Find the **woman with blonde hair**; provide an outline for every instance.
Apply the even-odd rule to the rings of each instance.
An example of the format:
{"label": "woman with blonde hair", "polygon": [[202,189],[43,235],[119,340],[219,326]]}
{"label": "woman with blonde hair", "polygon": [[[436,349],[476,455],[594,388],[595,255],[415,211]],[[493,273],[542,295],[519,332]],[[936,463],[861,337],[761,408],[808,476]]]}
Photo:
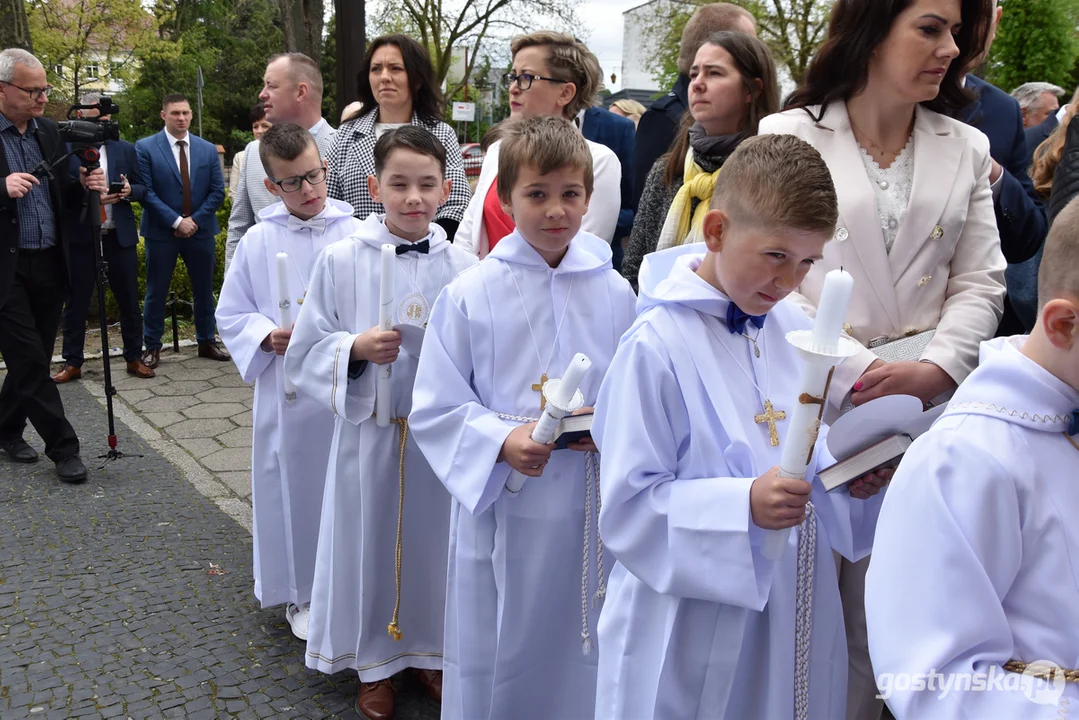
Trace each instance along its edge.
{"label": "woman with blonde hair", "polygon": [[[522,118],[541,116],[563,117],[571,121],[583,110],[595,104],[595,98],[602,82],[599,63],[589,49],[570,35],[551,31],[540,31],[514,38],[511,42],[512,68],[504,77],[510,100],[510,123]],[[498,241],[515,230],[514,220],[502,211],[496,190],[500,140],[492,143],[486,152],[475,192],[458,229],[455,244],[472,252],[482,259],[493,250]],[[593,159],[594,190],[580,228],[610,243],[614,235],[621,204],[621,166],[617,156],[603,145],[586,140]]]}
{"label": "woman with blonde hair", "polygon": [[633,99],[625,98],[613,102],[610,107],[610,112],[629,119],[634,123],[635,129],[638,125],[641,117],[647,109],[639,102]]}
{"label": "woman with blonde hair", "polygon": [[712,34],[699,49],[689,72],[690,82],[688,93],[690,109],[685,115],[672,148],[655,162],[645,181],[621,271],[636,290],[638,283],[638,274],[643,256],[658,249],[704,240],[698,230],[709,207],[717,176],[726,160],[744,139],[756,135],[760,120],[779,109],[779,90],[774,61],[766,45],[754,36],[739,32],[722,31]]}

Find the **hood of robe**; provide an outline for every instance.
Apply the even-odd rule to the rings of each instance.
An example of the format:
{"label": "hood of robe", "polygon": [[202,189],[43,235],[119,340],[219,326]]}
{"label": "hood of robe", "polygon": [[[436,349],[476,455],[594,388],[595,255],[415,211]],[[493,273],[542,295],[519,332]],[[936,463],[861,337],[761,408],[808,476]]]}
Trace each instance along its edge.
{"label": "hood of robe", "polygon": [[[353,216],[353,207],[343,201],[327,198],[324,210],[316,215],[311,219],[325,219],[328,223],[338,219]],[[258,214],[260,221],[272,222],[280,225],[287,226],[290,212],[283,202],[275,202],[261,210]]]}
{"label": "hood of robe", "polygon": [[705,255],[700,244],[690,244],[652,253],[644,257],[639,274],[639,293],[637,305],[638,316],[648,309],[659,305],[674,304],[686,306],[705,314],[725,319],[730,301],[727,296],[698,276],[695,272]]}
{"label": "hood of robe", "polygon": [[[353,235],[352,238],[380,250],[383,244],[390,244],[397,246],[410,243],[409,241],[391,234],[385,225],[385,214],[379,214],[371,213],[362,223],[362,229]],[[441,252],[450,246],[445,230],[435,223],[430,223],[428,235],[424,239],[428,240],[430,244],[429,254],[435,254]]]}
{"label": "hood of robe", "polygon": [[[600,238],[582,230],[573,238],[565,255],[557,268],[550,269],[554,275],[608,269],[612,269],[612,251],[610,245]],[[487,257],[524,266],[549,268],[545,259],[520,235],[519,231],[515,231],[500,241]]]}
{"label": "hood of robe", "polygon": [[1024,355],[1020,350],[1026,340],[1025,336],[995,338],[981,344],[979,366],[956,391],[944,415],[979,415],[992,417],[1030,429],[1057,433],[1062,432],[1079,433],[1079,392]]}

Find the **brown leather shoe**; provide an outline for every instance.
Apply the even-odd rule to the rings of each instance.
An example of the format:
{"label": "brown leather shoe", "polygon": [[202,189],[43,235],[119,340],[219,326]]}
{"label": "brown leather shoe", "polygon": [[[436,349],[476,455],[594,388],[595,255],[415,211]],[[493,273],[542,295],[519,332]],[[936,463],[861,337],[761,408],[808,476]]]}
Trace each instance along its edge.
{"label": "brown leather shoe", "polygon": [[426,693],[431,699],[441,704],[442,700],[442,685],[443,675],[442,671],[412,668],[414,676]]}
{"label": "brown leather shoe", "polygon": [[62,384],[81,378],[81,368],[70,365],[65,365],[60,372],[52,376],[53,383]]}
{"label": "brown leather shoe", "polygon": [[392,720],[395,716],[395,690],[389,678],[371,683],[361,683],[355,706],[358,713],[365,720]]}
{"label": "brown leather shoe", "polygon": [[198,357],[210,359],[218,361],[229,361],[232,359],[228,351],[215,341],[198,342]]}
{"label": "brown leather shoe", "polygon": [[150,369],[154,369],[159,366],[160,356],[160,348],[153,349],[148,349],[143,352],[142,361],[145,366]]}
{"label": "brown leather shoe", "polygon": [[127,374],[146,379],[153,378],[156,374],[154,370],[146,365],[140,358],[126,363]]}

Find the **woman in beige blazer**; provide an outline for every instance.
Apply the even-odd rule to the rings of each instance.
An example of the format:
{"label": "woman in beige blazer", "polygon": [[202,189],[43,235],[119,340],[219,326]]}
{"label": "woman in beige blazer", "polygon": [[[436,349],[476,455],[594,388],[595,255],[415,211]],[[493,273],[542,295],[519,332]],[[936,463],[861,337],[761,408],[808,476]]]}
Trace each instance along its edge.
{"label": "woman in beige blazer", "polygon": [[[828,37],[784,111],[762,120],[759,133],[794,133],[816,147],[830,167],[839,200],[840,217],[834,239],[799,288],[802,304],[813,315],[827,271],[841,266],[854,276],[855,288],[847,318],[847,331],[866,348],[837,368],[831,396],[838,405],[848,394],[855,405],[886,394],[911,394],[927,402],[955,388],[977,365],[979,343],[992,337],[1002,314],[1004,258],[1000,250],[989,180],[991,165],[988,139],[979,131],[941,113],[961,108],[969,99],[962,87],[963,68],[982,50],[990,0],[842,0],[834,8]],[[936,331],[917,361],[884,364],[867,347],[927,331]],[[881,28],[875,43],[865,28]]]}
{"label": "woman in beige blazer", "polygon": [[[831,392],[832,403],[845,407],[847,396],[856,405],[887,394],[910,394],[927,402],[953,390],[977,365],[980,342],[992,338],[1003,311],[1005,259],[1000,249],[989,179],[992,166],[988,139],[979,131],[948,117],[972,100],[963,88],[962,75],[983,50],[996,0],[839,0],[833,8],[827,37],[784,112],[763,119],[758,133],[794,133],[816,147],[830,168],[840,207],[836,234],[793,297],[814,315],[826,272],[843,266],[856,280],[845,328],[864,348],[837,368]],[[866,561],[837,563],[848,643],[848,720],[879,720],[882,711],[868,649],[864,604]],[[936,333],[915,359],[884,364],[868,347],[931,331]]]}

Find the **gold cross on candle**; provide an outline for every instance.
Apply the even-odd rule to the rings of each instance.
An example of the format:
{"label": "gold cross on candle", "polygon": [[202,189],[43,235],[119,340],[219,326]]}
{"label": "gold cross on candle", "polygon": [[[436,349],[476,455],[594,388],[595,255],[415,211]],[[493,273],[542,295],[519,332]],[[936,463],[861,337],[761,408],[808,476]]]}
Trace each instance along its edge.
{"label": "gold cross on candle", "polygon": [[773,448],[779,446],[779,438],[776,425],[776,421],[785,419],[786,415],[785,411],[775,411],[771,401],[766,399],[764,402],[764,408],[765,412],[754,417],[754,422],[759,424],[764,422],[768,424],[770,444]]}
{"label": "gold cross on candle", "polygon": [[531,384],[531,389],[534,391],[540,392],[541,396],[540,403],[540,408],[541,412],[545,409],[546,399],[543,394],[543,388],[548,380],[548,376],[543,372],[539,384]]}

